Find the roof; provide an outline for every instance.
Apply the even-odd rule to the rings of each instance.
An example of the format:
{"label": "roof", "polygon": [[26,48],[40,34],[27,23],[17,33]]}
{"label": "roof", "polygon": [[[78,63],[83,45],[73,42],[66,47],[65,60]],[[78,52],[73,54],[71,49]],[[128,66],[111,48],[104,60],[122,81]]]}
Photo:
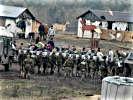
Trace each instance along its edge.
{"label": "roof", "polygon": [[133,22],[133,15],[131,13],[125,12],[115,11],[111,11],[97,10],[88,10],[88,11],[77,17],[78,18],[82,17],[80,18],[86,18],[87,15],[91,13],[93,13],[97,18],[98,16],[99,20],[115,21],[126,22]]}
{"label": "roof", "polygon": [[23,7],[10,6],[4,5],[0,5],[0,17],[6,17],[11,18],[15,18],[19,17],[19,14],[20,16],[23,12],[28,11],[28,12],[33,19],[34,17],[28,9]]}

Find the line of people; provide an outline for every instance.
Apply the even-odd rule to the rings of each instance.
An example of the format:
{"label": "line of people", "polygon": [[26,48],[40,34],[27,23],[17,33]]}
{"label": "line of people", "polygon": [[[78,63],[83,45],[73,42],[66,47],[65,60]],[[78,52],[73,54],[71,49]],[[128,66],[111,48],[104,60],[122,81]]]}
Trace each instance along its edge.
{"label": "line of people", "polygon": [[[131,74],[131,70],[129,67],[125,66],[123,62],[126,55],[125,53],[120,53],[117,51],[115,56],[114,52],[111,49],[109,50],[107,55],[105,55],[101,52],[100,47],[97,51],[93,50],[86,51],[84,47],[83,50],[78,52],[76,49],[76,48],[71,49],[67,48],[61,48],[55,47],[57,48],[50,51],[46,48],[44,49],[30,51],[29,49],[27,50],[21,50],[20,54],[19,52],[18,61],[20,66],[21,66],[20,70],[23,77],[24,78],[28,78],[30,74],[34,74],[35,73],[35,69],[37,66],[37,73],[40,74],[47,74],[49,71],[49,74],[53,75],[55,72],[59,75],[63,75],[66,77],[81,77],[82,79],[86,77],[94,78],[100,76],[101,78],[101,79],[109,75],[117,75],[130,76]],[[50,71],[47,70],[50,69]]]}
{"label": "line of people", "polygon": [[114,51],[110,49],[107,54],[103,54],[103,51],[102,53],[99,47],[98,50],[86,50],[86,48],[84,48],[80,51],[77,50],[75,46],[74,46],[71,48],[59,47],[55,47],[53,40],[53,38],[51,38],[45,45],[38,41],[36,41],[36,44],[31,44],[26,48],[23,47],[23,42],[17,50],[16,46],[16,42],[13,42],[12,45],[12,49],[13,53],[9,53],[8,57],[6,54],[1,58],[1,62],[5,67],[5,71],[9,71],[9,66],[11,66],[14,58],[15,60],[16,58],[16,62],[19,63],[20,67],[21,76],[23,76],[23,78],[28,78],[30,74],[35,73],[35,69],[37,66],[38,74],[44,73],[42,74],[46,74],[47,73],[47,69],[50,69],[50,74],[54,74],[54,72],[56,72],[60,75],[64,74],[64,76],[70,76],[68,77],[75,76],[79,76],[83,78],[85,77],[89,77],[94,78],[100,75],[101,79],[109,75],[117,75],[130,76],[131,74],[131,68],[124,64],[124,59],[126,58],[127,54],[128,53],[118,51],[118,49],[114,54]]}

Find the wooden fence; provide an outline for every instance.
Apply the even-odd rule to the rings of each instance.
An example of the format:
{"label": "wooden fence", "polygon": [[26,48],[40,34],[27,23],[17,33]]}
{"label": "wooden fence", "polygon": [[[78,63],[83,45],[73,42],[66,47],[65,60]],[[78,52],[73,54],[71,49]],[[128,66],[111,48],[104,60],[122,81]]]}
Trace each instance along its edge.
{"label": "wooden fence", "polygon": [[115,40],[123,42],[133,42],[133,32],[129,31],[120,31],[106,30],[102,29],[101,38],[101,39],[108,40],[112,40],[114,36]]}

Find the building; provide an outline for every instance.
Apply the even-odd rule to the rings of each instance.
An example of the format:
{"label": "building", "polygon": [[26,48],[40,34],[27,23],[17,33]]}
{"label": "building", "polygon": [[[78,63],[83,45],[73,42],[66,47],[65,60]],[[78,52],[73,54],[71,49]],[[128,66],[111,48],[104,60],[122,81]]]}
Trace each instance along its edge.
{"label": "building", "polygon": [[[108,39],[107,40],[115,39],[119,41],[125,41],[132,42],[133,40],[133,15],[129,14],[131,13],[116,11],[111,11],[95,10],[88,10],[88,11],[77,17],[78,21],[78,32],[77,36],[80,37],[91,38],[92,34],[91,30],[93,29],[98,31],[95,32],[100,34],[93,34],[95,35],[94,38]],[[82,28],[85,27],[87,28]]]}
{"label": "building", "polygon": [[25,32],[25,37],[27,38],[29,33],[32,32],[37,32],[37,29],[40,24],[41,23],[37,20],[36,19],[34,15],[29,11],[29,9],[22,7],[10,6],[4,5],[0,5],[0,26],[6,26],[10,24],[12,26],[16,25],[18,22],[23,20],[25,23],[25,29],[24,34]]}

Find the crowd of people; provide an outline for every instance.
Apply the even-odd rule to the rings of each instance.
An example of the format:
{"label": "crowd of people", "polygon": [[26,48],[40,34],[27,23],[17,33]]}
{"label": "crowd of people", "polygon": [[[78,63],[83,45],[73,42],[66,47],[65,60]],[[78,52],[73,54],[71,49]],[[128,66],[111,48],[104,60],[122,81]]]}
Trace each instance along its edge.
{"label": "crowd of people", "polygon": [[131,70],[129,66],[124,64],[124,59],[126,58],[127,54],[128,53],[118,51],[118,49],[115,53],[113,50],[109,49],[109,50],[106,54],[102,52],[100,48],[97,49],[97,50],[82,48],[82,50],[77,50],[75,46],[69,47],[71,46],[65,47],[57,47],[54,45],[53,38],[49,38],[51,39],[44,45],[39,41],[36,43],[28,45],[28,47],[23,47],[23,43],[21,43],[20,47],[17,49],[12,49],[14,53],[11,54],[13,55],[9,55],[9,60],[7,59],[7,55],[4,55],[2,58],[2,64],[5,65],[5,71],[9,71],[9,65],[10,67],[12,62],[13,64],[13,59],[17,61],[15,62],[18,63],[20,67],[20,76],[23,78],[28,78],[33,74],[41,74],[45,75],[47,74],[54,75],[56,72],[58,75],[62,75],[66,77],[79,77],[83,78],[87,77],[94,78],[98,76],[102,79],[107,76],[110,75],[115,75],[130,76],[131,74]]}
{"label": "crowd of people", "polygon": [[[75,46],[69,47],[71,46],[65,47],[56,47],[53,40],[54,39],[55,31],[52,25],[51,26],[47,31],[49,33],[45,33],[45,27],[42,25],[40,25],[38,31],[40,36],[36,38],[35,43],[31,43],[26,47],[23,46],[22,42],[18,48],[17,45],[15,41],[11,43],[12,47],[8,55],[4,54],[1,58],[1,62],[5,67],[5,71],[9,71],[10,67],[11,66],[13,62],[18,63],[20,67],[20,76],[23,78],[29,78],[31,74],[41,74],[45,75],[48,74],[53,75],[56,73],[59,75],[63,75],[66,77],[81,77],[82,79],[86,77],[94,78],[99,76],[102,79],[107,76],[110,75],[115,75],[130,76],[131,74],[131,68],[127,65],[124,64],[124,59],[126,58],[127,54],[127,53],[119,51],[114,52],[114,51],[110,49],[107,53],[101,51],[100,47],[96,50],[92,49],[88,49],[83,47],[82,50],[77,50]],[[41,42],[41,41],[45,41],[45,44]]]}

